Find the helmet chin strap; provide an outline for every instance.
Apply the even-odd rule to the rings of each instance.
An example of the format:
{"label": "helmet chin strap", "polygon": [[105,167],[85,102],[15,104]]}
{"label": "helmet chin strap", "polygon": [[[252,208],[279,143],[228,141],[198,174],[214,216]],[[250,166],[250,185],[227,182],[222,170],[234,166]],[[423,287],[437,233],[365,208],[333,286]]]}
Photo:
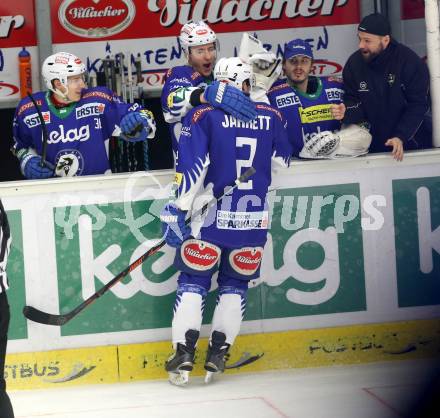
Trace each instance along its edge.
{"label": "helmet chin strap", "polygon": [[69,89],[66,85],[66,91],[64,94],[61,90],[57,89],[54,88],[53,91],[54,93],[68,103],[72,103],[73,101],[68,97]]}

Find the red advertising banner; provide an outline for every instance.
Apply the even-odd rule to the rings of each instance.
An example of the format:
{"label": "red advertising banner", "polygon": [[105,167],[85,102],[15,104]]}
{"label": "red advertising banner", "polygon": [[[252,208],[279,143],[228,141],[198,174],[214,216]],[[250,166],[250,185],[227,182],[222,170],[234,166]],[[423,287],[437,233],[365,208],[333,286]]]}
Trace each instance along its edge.
{"label": "red advertising banner", "polygon": [[52,37],[53,43],[87,42],[93,40],[110,40],[152,38],[177,36],[182,25],[188,21],[204,19],[217,33],[223,33],[336,25],[359,23],[360,11],[359,0],[280,0],[271,2],[260,0],[50,0],[52,24]]}
{"label": "red advertising banner", "polygon": [[34,1],[30,0],[1,0],[0,7],[0,48],[10,48],[24,46],[36,46],[37,42],[35,22]]}
{"label": "red advertising banner", "polygon": [[424,0],[401,0],[401,19],[403,20],[424,18],[425,13],[424,12]]}

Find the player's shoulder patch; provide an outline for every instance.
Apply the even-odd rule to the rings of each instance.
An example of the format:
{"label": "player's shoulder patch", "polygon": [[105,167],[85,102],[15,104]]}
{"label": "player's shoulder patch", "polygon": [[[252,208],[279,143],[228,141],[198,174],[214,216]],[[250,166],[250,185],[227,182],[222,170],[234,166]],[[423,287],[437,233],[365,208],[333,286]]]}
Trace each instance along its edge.
{"label": "player's shoulder patch", "polygon": [[205,106],[198,107],[194,112],[192,116],[192,123],[197,123],[204,115],[213,110],[214,110],[214,107],[209,105],[203,105]]}
{"label": "player's shoulder patch", "polygon": [[88,98],[98,99],[102,99],[103,101],[112,102],[113,100],[113,93],[106,87],[94,87],[86,90],[83,94],[81,98],[83,100],[90,99]]}
{"label": "player's shoulder patch", "polygon": [[[30,98],[30,97],[27,96],[22,98],[18,104],[17,109],[17,115],[19,116],[23,114],[25,112],[30,109],[32,109],[32,111],[35,111],[34,106],[35,108],[34,104]],[[44,92],[36,92],[38,93],[33,93],[32,96],[35,101],[40,108],[44,105],[46,101],[45,99],[46,93]]]}
{"label": "player's shoulder patch", "polygon": [[191,76],[191,78],[193,81],[201,77],[202,77],[200,73],[196,71],[194,71]]}
{"label": "player's shoulder patch", "polygon": [[285,81],[287,80],[279,80],[269,89],[268,94],[270,94],[286,88],[289,88],[289,84]]}
{"label": "player's shoulder patch", "polygon": [[167,73],[165,79],[165,84],[173,86],[187,86],[192,84],[192,80],[191,78],[194,71],[191,66],[185,65],[180,66],[176,66],[170,69]]}
{"label": "player's shoulder patch", "polygon": [[264,104],[256,104],[256,108],[261,110],[265,110],[273,113],[278,116],[278,117],[282,122],[283,120],[283,118],[281,112],[271,106]]}
{"label": "player's shoulder patch", "polygon": [[[24,97],[26,98],[22,99],[18,105],[17,115],[19,116],[23,114],[25,111],[34,107],[34,105],[29,97]],[[37,99],[36,101],[38,106],[40,106],[43,104],[42,101]]]}

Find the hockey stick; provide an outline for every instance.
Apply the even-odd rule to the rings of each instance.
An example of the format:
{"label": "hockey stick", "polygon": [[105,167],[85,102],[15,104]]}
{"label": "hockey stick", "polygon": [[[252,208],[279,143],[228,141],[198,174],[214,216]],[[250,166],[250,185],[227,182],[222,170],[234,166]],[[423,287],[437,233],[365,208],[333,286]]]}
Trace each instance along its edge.
{"label": "hockey stick", "polygon": [[[166,242],[164,238],[162,241],[147,251],[127,267],[104,286],[71,311],[65,314],[50,314],[31,306],[26,305],[23,309],[23,315],[28,319],[43,324],[60,326],[65,324],[79,314],[83,310],[104,294],[112,287],[140,265],[149,257],[154,254],[167,243]],[[255,169],[251,166],[245,173],[235,180],[234,184],[226,188],[224,193],[218,199],[214,198],[209,201],[200,209],[194,212],[192,216],[185,220],[186,225],[190,224],[192,220],[204,213],[209,208],[221,200],[240,184],[244,182],[255,173]]]}
{"label": "hockey stick", "polygon": [[33,103],[37,111],[40,121],[42,129],[43,141],[42,149],[40,166],[42,167],[46,167],[47,166],[46,161],[47,150],[48,136],[47,127],[42,114],[39,106],[36,102],[32,95],[28,92],[27,94],[30,99]]}

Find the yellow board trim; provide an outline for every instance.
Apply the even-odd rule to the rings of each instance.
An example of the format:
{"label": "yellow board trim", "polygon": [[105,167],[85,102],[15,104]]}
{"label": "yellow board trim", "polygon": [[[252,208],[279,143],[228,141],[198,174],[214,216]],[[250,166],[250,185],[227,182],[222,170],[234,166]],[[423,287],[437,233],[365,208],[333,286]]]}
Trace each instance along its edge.
{"label": "yellow board trim", "polygon": [[[397,360],[436,357],[440,356],[440,320],[418,320],[389,323],[348,326],[322,329],[300,330],[239,336],[234,344],[228,364],[233,364],[241,359],[256,356],[262,356],[257,360],[239,369],[230,369],[225,373],[252,372],[276,369],[315,367],[334,365],[342,365],[380,361]],[[61,387],[82,384],[109,383],[153,379],[165,379],[164,363],[172,352],[170,341],[103,347],[93,347],[32,353],[8,354],[6,361],[6,381],[9,389],[24,389]],[[202,339],[198,345],[195,368],[192,374],[198,376],[204,374],[203,366],[207,343],[207,339]]]}

